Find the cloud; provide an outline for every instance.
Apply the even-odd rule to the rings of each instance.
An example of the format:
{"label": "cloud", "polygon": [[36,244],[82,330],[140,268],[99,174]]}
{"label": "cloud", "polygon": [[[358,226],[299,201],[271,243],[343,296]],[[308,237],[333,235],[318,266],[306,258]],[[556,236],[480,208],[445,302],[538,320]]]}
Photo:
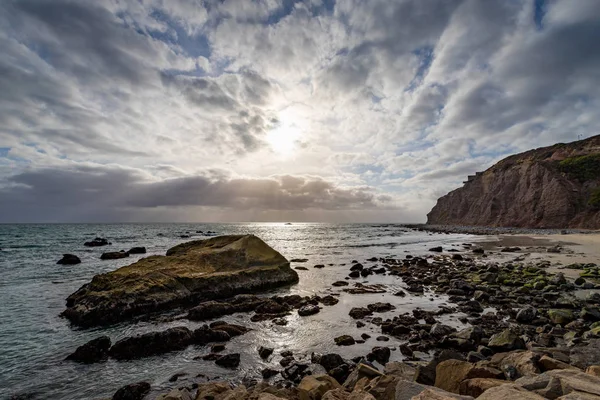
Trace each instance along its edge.
{"label": "cloud", "polygon": [[295,217],[335,220],[393,219],[422,220],[439,195],[460,185],[466,175],[486,168],[507,154],[597,134],[600,129],[600,53],[595,41],[600,35],[600,9],[594,0],[546,1],[540,14],[532,1],[420,0],[259,1],[139,0],[8,0],[0,3],[0,178],[3,218],[51,218],[70,220],[183,220],[200,216],[229,219],[289,219]]}
{"label": "cloud", "polygon": [[343,187],[318,177],[285,175],[262,178],[235,177],[223,171],[206,171],[202,174],[167,178],[158,180],[142,171],[114,166],[80,165],[73,169],[43,169],[23,172],[7,179],[0,191],[0,219],[7,221],[13,219],[15,215],[28,215],[28,219],[55,220],[92,217],[98,213],[109,215],[126,210],[134,214],[141,209],[192,207],[263,211],[302,211],[316,209],[328,211],[341,210],[361,210],[396,209],[391,197],[379,194],[372,188],[363,186],[357,187]]}

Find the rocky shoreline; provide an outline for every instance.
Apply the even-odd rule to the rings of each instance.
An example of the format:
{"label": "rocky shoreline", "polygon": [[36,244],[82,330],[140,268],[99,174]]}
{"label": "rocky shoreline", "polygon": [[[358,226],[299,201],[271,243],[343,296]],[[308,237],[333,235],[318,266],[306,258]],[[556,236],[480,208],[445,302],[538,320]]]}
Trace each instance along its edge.
{"label": "rocky shoreline", "polygon": [[[394,303],[375,303],[351,309],[349,313],[358,328],[369,326],[381,330],[375,339],[365,332],[359,337],[341,334],[334,339],[339,347],[374,341],[370,353],[349,360],[335,354],[285,354],[274,346],[256,348],[256,357],[267,359],[279,354],[281,369],[265,368],[258,377],[247,377],[237,386],[222,382],[196,382],[162,395],[161,399],[274,399],[374,399],[515,398],[595,398],[600,395],[597,373],[600,362],[600,286],[597,282],[599,268],[594,264],[576,264],[568,266],[582,275],[573,282],[560,273],[547,273],[548,262],[525,263],[520,255],[509,261],[490,261],[483,249],[466,243],[461,249],[432,248],[427,256],[406,255],[402,258],[370,258],[361,262],[354,260],[348,264],[348,277],[331,284],[349,295],[386,292],[385,286],[366,283],[370,275],[396,276],[402,279],[405,289],[394,293],[398,297],[428,293],[448,296],[450,306],[441,306],[435,311],[414,310],[410,313],[400,311],[392,318],[379,318],[378,313],[394,311]],[[109,338],[99,338],[81,347],[67,358],[84,362],[98,362],[110,357],[119,360],[145,357],[193,346],[210,347],[210,352],[198,357],[199,361],[212,362],[224,368],[237,369],[241,362],[239,354],[226,351],[226,343],[230,337],[247,333],[248,328],[218,320],[195,330],[180,327],[123,339],[112,345]],[[199,302],[180,317],[192,321],[211,320],[238,313],[252,313],[251,320],[284,325],[292,312],[302,316],[312,315],[338,302],[338,295],[316,296],[271,296],[239,295],[232,298]],[[439,321],[440,316],[459,313],[466,328],[458,330]],[[405,361],[388,363],[391,351],[400,350]],[[384,345],[390,336],[404,342],[397,348]],[[587,297],[574,296],[588,290]],[[134,384],[136,390],[149,384]],[[515,248],[506,248],[504,253],[511,253]]]}

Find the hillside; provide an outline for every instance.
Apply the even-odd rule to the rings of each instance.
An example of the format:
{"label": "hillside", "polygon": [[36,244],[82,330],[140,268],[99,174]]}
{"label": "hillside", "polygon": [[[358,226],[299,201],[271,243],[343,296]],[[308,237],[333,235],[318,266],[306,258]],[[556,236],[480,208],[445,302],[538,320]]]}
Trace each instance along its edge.
{"label": "hillside", "polygon": [[503,226],[537,228],[577,228],[600,229],[600,134],[587,139],[565,144],[561,143],[533,150],[507,157],[485,171],[470,177],[463,187],[457,189],[440,198],[428,215],[427,224],[441,225]]}

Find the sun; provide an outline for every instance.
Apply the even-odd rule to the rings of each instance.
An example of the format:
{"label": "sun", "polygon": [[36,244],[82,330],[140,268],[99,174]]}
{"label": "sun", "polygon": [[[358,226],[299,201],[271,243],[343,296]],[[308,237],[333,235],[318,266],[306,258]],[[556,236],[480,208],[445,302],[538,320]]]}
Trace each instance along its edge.
{"label": "sun", "polygon": [[286,157],[291,155],[296,148],[297,142],[301,135],[301,129],[296,125],[282,121],[270,131],[266,134],[266,141],[274,152],[281,156]]}

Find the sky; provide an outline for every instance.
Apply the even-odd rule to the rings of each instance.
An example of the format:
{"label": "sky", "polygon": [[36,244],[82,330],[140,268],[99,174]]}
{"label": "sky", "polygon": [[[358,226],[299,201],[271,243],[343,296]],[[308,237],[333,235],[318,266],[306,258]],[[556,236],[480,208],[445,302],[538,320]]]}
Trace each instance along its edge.
{"label": "sky", "polygon": [[223,222],[248,221],[399,222],[422,222],[439,197],[460,186],[467,175],[484,170],[508,155],[530,149],[600,134],[600,7],[597,0],[80,0],[3,0],[0,4],[0,222]]}

